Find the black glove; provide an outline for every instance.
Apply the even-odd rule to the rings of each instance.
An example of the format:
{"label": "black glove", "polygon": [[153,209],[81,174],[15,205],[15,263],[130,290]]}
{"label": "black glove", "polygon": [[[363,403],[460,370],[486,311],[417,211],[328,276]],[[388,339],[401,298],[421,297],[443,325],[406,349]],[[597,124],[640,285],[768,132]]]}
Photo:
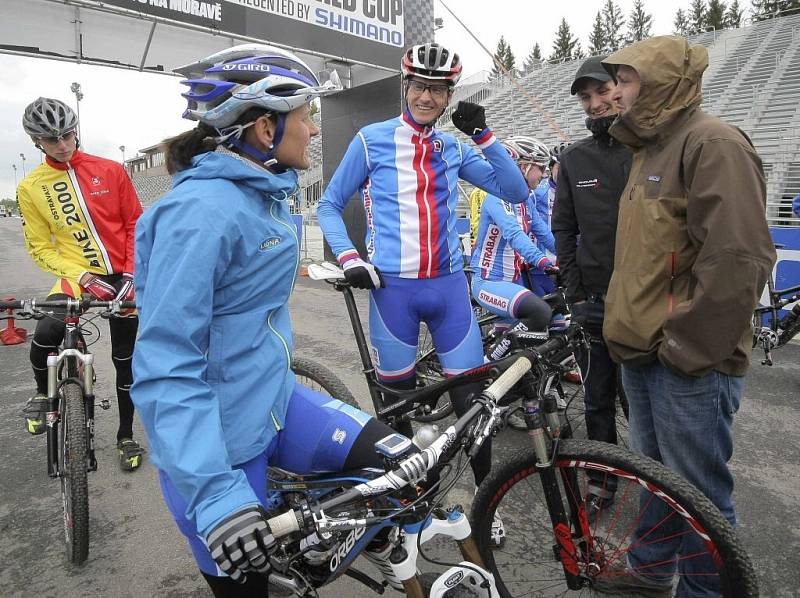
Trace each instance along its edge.
{"label": "black glove", "polygon": [[459,101],[456,110],[452,113],[451,118],[454,125],[462,132],[471,137],[479,134],[486,128],[485,111],[484,107],[478,104],[463,101]]}
{"label": "black glove", "polygon": [[235,581],[244,584],[246,572],[253,570],[266,575],[270,569],[270,554],[274,551],[276,543],[267,523],[266,513],[261,506],[249,506],[234,512],[214,527],[208,535],[206,542],[212,557],[220,569]]}
{"label": "black glove", "polygon": [[360,289],[374,289],[384,287],[382,276],[379,270],[374,265],[359,258],[355,258],[349,260],[342,266],[346,280],[352,287]]}

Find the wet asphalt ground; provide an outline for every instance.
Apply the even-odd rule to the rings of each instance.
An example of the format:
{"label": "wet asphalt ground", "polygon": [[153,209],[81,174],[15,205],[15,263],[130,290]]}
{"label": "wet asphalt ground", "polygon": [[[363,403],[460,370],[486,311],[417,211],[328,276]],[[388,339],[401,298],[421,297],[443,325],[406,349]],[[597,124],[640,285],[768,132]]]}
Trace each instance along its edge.
{"label": "wet asphalt ground", "polygon": [[[24,431],[21,408],[34,389],[28,358],[29,343],[0,348],[0,597],[191,597],[210,596],[184,541],[163,504],[155,470],[147,460],[139,472],[123,473],[116,462],[115,437],[117,421],[107,323],[99,322],[100,338],[93,347],[98,375],[97,394],[113,399],[110,411],[97,410],[96,425],[98,471],[90,474],[90,556],[82,568],[67,565],[63,550],[59,483],[46,477],[45,437],[32,437]],[[763,597],[800,597],[800,371],[800,345],[790,345],[775,353],[775,366],[767,369],[754,359],[735,426],[736,446],[732,466],[737,481],[736,496],[740,535],[757,569]],[[323,284],[300,278],[292,300],[296,351],[335,370],[367,410],[371,410],[356,348],[341,297]],[[45,297],[52,284],[52,278],[38,270],[24,250],[19,219],[0,218],[0,297]],[[319,592],[321,597],[365,597],[375,595],[358,583],[345,577]],[[496,459],[503,459],[525,442],[525,435],[508,431],[495,442]],[[451,493],[450,500],[467,506],[471,495],[468,478]],[[308,257],[321,258],[318,229],[308,227]],[[436,556],[460,560],[454,546],[436,545]],[[137,419],[134,435],[146,445],[146,440]],[[17,321],[17,325],[33,331],[33,323]],[[364,294],[359,299],[366,320]]]}

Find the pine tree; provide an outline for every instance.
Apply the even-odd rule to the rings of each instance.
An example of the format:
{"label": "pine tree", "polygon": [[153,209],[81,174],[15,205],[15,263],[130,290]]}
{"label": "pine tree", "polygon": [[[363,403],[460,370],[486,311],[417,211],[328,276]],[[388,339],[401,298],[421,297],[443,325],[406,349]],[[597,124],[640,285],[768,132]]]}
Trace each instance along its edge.
{"label": "pine tree", "polygon": [[572,36],[571,30],[565,18],[562,18],[553,45],[553,52],[548,60],[551,62],[558,62],[573,59],[573,53],[578,43],[578,39]]}
{"label": "pine tree", "polygon": [[525,60],[523,64],[523,73],[527,74],[537,69],[541,65],[542,61],[541,49],[537,41],[533,48]]}
{"label": "pine tree", "polygon": [[740,8],[738,0],[733,0],[728,9],[725,15],[725,22],[724,26],[727,28],[737,28],[741,27],[744,11],[744,9]]}
{"label": "pine tree", "polygon": [[689,35],[689,23],[686,14],[683,9],[678,9],[676,13],[673,26],[675,27],[673,32],[675,35],[684,36],[684,37]]}
{"label": "pine tree", "polygon": [[589,53],[593,56],[604,54],[607,52],[607,47],[605,35],[605,28],[603,19],[600,11],[598,11],[596,15],[592,31],[589,36]]}
{"label": "pine tree", "polygon": [[614,52],[622,47],[624,40],[623,27],[624,29],[625,21],[621,8],[611,0],[607,0],[602,9],[605,33],[606,47],[609,52]]}
{"label": "pine tree", "polygon": [[[515,58],[509,46],[502,35],[497,45],[495,54],[493,55],[494,63],[490,76],[490,80],[496,80],[505,76],[506,71],[513,77],[515,73]],[[503,65],[501,69],[499,65]]]}
{"label": "pine tree", "polygon": [[692,0],[689,8],[688,19],[689,23],[688,32],[691,35],[705,31],[706,17],[706,6],[704,0]]}
{"label": "pine tree", "polygon": [[580,41],[578,41],[573,51],[572,60],[583,60],[586,56],[582,48]]}
{"label": "pine tree", "polygon": [[624,41],[629,44],[647,38],[651,36],[650,30],[652,25],[652,15],[645,12],[642,0],[635,0],[632,10],[628,19],[628,32]]}
{"label": "pine tree", "polygon": [[712,27],[716,30],[724,29],[726,20],[726,11],[727,7],[724,1],[720,0],[708,0],[706,11],[705,24],[705,30],[709,29]]}

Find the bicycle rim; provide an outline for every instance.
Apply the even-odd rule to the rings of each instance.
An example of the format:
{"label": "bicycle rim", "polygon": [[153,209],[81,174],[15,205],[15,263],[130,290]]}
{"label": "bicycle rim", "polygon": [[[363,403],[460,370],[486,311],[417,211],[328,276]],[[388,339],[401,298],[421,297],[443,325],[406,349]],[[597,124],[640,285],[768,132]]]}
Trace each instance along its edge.
{"label": "bicycle rim", "polygon": [[[722,596],[753,597],[758,595],[756,578],[749,560],[730,525],[708,499],[687,482],[658,463],[605,443],[571,440],[561,442],[556,473],[563,502],[571,525],[554,532],[532,449],[523,451],[492,473],[482,485],[473,505],[474,531],[487,564],[494,574],[502,597],[599,596],[598,586],[616,579],[633,579],[629,569],[668,589],[682,583],[688,589],[699,584],[717,584]],[[598,474],[601,485],[606,485],[612,471],[616,474],[618,484],[613,503],[600,510],[592,523],[586,516],[589,471]],[[506,527],[505,542],[500,548],[491,545],[491,523],[497,511]],[[565,566],[580,576],[583,587],[574,591],[568,588],[564,571]],[[570,517],[570,507],[578,515]]]}
{"label": "bicycle rim", "polygon": [[69,382],[62,387],[60,406],[61,433],[59,437],[59,465],[63,511],[63,520],[67,555],[68,561],[74,564],[82,564],[88,556],[89,528],[88,479],[87,470],[87,452],[88,448],[87,429],[83,392],[77,383]]}

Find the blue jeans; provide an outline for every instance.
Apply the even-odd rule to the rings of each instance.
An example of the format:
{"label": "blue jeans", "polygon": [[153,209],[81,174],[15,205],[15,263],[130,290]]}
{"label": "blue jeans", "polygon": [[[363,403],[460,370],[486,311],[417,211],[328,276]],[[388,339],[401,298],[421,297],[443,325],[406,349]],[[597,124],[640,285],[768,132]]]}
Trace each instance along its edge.
{"label": "blue jeans", "polygon": [[[735,527],[736,519],[732,497],[734,481],[728,467],[733,450],[732,422],[739,405],[745,378],[730,376],[714,371],[700,378],[686,378],[656,362],[642,366],[623,365],[623,382],[630,406],[630,437],[632,449],[661,462],[684,477],[705,494]],[[680,578],[677,597],[720,596],[719,579],[702,574],[714,569],[709,556],[687,556],[707,553],[696,534],[680,535],[687,524],[674,514],[665,524],[663,520],[668,511],[663,502],[653,499],[648,491],[642,490],[640,498],[641,519],[636,533],[641,542],[635,542],[628,556],[631,567],[645,573],[655,581],[669,581],[677,568]],[[657,528],[659,537],[671,538],[665,541],[654,541],[652,529]]]}

